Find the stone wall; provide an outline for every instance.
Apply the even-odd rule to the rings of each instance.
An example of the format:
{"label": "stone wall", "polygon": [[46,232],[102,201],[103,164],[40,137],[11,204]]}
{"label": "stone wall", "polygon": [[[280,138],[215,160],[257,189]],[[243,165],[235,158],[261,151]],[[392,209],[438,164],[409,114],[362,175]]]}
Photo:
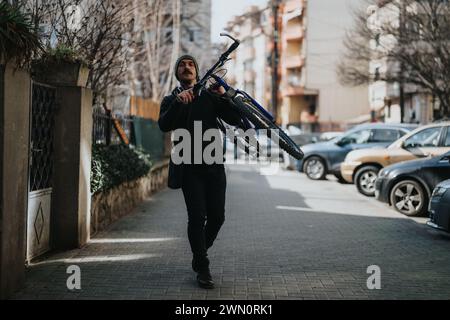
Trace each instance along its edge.
{"label": "stone wall", "polygon": [[167,186],[168,170],[169,161],[167,160],[155,165],[147,175],[134,181],[124,183],[114,188],[107,191],[94,194],[91,201],[91,236],[96,233],[106,228],[115,221],[128,214],[141,202],[156,192]]}

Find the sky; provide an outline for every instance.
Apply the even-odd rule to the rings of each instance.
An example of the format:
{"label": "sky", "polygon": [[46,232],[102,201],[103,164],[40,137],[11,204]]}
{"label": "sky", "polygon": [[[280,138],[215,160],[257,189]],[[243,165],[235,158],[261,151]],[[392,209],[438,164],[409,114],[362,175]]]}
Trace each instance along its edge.
{"label": "sky", "polygon": [[228,21],[232,19],[233,16],[243,14],[245,9],[249,6],[253,5],[257,5],[261,7],[266,6],[268,2],[267,0],[212,0],[212,16],[211,41],[214,43],[221,42],[219,33],[222,32]]}

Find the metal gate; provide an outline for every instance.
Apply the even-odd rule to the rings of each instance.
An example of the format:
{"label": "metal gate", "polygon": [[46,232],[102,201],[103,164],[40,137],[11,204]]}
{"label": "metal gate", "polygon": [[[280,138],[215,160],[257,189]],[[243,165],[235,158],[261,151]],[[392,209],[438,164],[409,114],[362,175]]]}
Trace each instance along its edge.
{"label": "metal gate", "polygon": [[53,165],[53,147],[54,125],[54,114],[56,102],[56,88],[36,83],[32,83],[31,111],[30,132],[29,171],[29,189],[28,204],[27,227],[27,254],[26,258],[28,262],[35,257],[44,253],[50,249],[50,221]]}

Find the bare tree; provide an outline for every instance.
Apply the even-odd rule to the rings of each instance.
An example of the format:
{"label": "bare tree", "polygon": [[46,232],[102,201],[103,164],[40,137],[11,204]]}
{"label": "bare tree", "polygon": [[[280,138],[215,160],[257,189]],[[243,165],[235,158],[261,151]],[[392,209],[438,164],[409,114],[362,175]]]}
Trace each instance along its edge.
{"label": "bare tree", "polygon": [[200,69],[210,62],[210,48],[204,44],[209,42],[210,18],[208,0],[199,1],[177,0],[150,0],[142,1],[134,0],[134,31],[132,35],[133,45],[130,49],[132,51],[131,66],[129,70],[129,80],[132,85],[132,92],[151,98],[157,102],[175,86],[174,69],[176,60],[180,54],[189,53],[197,58]]}
{"label": "bare tree", "polygon": [[[188,6],[192,9],[192,4],[183,0],[17,0],[33,15],[36,27],[43,27],[42,37],[48,46],[53,46],[57,43],[63,44],[76,50],[87,62],[91,70],[89,83],[96,96],[111,92],[110,87],[116,84],[122,84],[122,88],[128,87],[132,97],[138,95],[159,101],[175,86],[174,69],[176,60],[182,51],[182,6]],[[193,21],[198,29],[207,28],[196,21],[196,10],[191,10],[189,22]],[[206,55],[198,59],[200,65],[208,53],[207,48],[195,48]]]}
{"label": "bare tree", "polygon": [[[378,80],[415,86],[427,91],[440,102],[441,111],[441,117],[449,117],[450,104],[450,4],[447,0],[372,0],[368,2],[367,10],[356,10],[355,15],[355,27],[348,32],[345,41],[346,50],[339,65],[337,72],[342,83],[348,85],[358,85],[370,83]],[[371,70],[370,64],[382,60],[387,66],[386,70]]]}
{"label": "bare tree", "polygon": [[21,6],[32,15],[35,26],[41,30],[41,35],[44,42],[49,48],[58,45],[63,45],[73,49],[85,60],[91,71],[88,82],[94,93],[94,100],[100,95],[105,94],[108,87],[115,84],[123,75],[126,70],[127,52],[126,48],[128,44],[123,36],[131,21],[132,15],[132,7],[129,1],[112,0],[19,0]]}
{"label": "bare tree", "polygon": [[[140,84],[139,92],[144,96],[149,97],[156,101],[161,100],[163,96],[167,94],[174,84],[174,78],[173,78],[175,62],[179,54],[180,36],[181,0],[173,0],[169,1],[157,0],[151,0],[143,1],[133,0],[134,6],[133,14],[134,20],[134,28],[131,36],[133,40],[132,51],[131,66],[129,70],[131,82]],[[137,88],[131,90],[136,94]]]}

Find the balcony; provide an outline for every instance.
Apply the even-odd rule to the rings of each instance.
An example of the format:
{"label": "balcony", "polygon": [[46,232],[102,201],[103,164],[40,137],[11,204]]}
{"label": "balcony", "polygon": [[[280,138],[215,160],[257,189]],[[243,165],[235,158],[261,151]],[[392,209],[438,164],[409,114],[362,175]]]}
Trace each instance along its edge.
{"label": "balcony", "polygon": [[283,18],[284,21],[288,21],[295,18],[300,17],[301,17],[303,12],[304,6],[304,1],[296,0],[290,0],[285,3]]}
{"label": "balcony", "polygon": [[287,97],[296,96],[300,96],[304,94],[304,88],[303,86],[295,85],[289,85],[285,87],[286,88],[282,91],[282,95]]}
{"label": "balcony", "polygon": [[303,67],[304,63],[304,57],[300,55],[293,55],[291,56],[285,57],[284,61],[283,62],[283,67],[288,69],[299,68]]}
{"label": "balcony", "polygon": [[286,41],[297,41],[302,39],[304,35],[304,33],[303,29],[301,25],[296,26],[288,27],[285,32],[285,37]]}

